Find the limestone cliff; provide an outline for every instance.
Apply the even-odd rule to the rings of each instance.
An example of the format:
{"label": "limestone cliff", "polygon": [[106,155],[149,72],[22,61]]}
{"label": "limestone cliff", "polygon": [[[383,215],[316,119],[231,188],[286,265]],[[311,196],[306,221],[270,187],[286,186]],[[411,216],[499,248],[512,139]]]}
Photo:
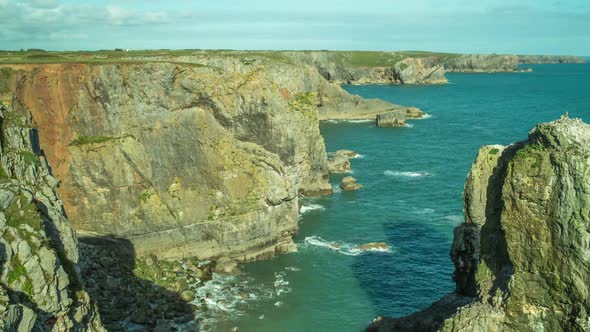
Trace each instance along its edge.
{"label": "limestone cliff", "polygon": [[370,101],[348,94],[337,85],[327,82],[313,67],[290,62],[287,58],[240,54],[196,54],[184,57],[144,59],[142,63],[130,62],[93,64],[11,65],[15,98],[18,107],[31,112],[33,126],[38,129],[40,144],[60,184],[58,190],[69,218],[79,232],[85,235],[121,237],[131,241],[138,256],[153,254],[169,259],[195,256],[204,259],[228,256],[241,260],[250,260],[292,250],[292,236],[297,229],[299,195],[319,195],[331,193],[325,148],[318,126],[318,117],[353,118],[373,118],[380,112],[400,110],[410,117],[422,115],[418,109],[402,107],[378,100]]}
{"label": "limestone cliff", "polygon": [[583,57],[579,56],[566,56],[544,55],[518,55],[518,62],[521,64],[556,64],[569,63],[580,64],[587,63],[587,59]]}
{"label": "limestone cliff", "polygon": [[529,133],[529,140],[505,147],[491,146],[482,148],[469,174],[465,188],[465,223],[456,228],[451,254],[455,267],[456,292],[445,297],[424,311],[399,319],[378,319],[368,329],[376,331],[403,330],[484,331],[590,331],[590,294],[588,287],[590,270],[590,125],[566,117],[553,122],[539,125]]}
{"label": "limestone cliff", "polygon": [[32,127],[27,113],[19,113],[0,105],[0,116],[2,145],[0,155],[0,320],[0,328],[4,331],[104,331],[95,308],[84,288],[77,268],[78,256],[77,239],[73,229],[66,219],[61,202],[55,192],[58,182],[50,173],[46,160],[40,153],[36,131]]}

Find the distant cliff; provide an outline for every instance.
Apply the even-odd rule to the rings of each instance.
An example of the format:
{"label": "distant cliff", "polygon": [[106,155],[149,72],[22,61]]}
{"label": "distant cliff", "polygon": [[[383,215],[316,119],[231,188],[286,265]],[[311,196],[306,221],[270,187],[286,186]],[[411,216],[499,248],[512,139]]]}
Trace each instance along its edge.
{"label": "distant cliff", "polygon": [[67,220],[60,200],[54,192],[59,182],[50,174],[46,159],[40,153],[36,130],[31,127],[29,114],[17,112],[10,107],[0,106],[0,136],[2,140],[0,156],[0,328],[4,331],[104,331],[95,307],[84,288],[77,266],[78,258],[78,241],[71,225]]}
{"label": "distant cliff", "polygon": [[518,55],[518,62],[521,64],[554,64],[569,63],[580,64],[587,63],[587,59],[585,57],[575,56],[565,56],[543,55]]}
{"label": "distant cliff", "polygon": [[455,267],[456,292],[441,299],[426,310],[398,319],[384,318],[376,319],[367,330],[374,331],[584,331],[590,330],[590,295],[588,284],[590,277],[590,181],[590,126],[578,120],[564,118],[553,122],[539,125],[529,133],[529,140],[508,146],[488,146],[482,148],[468,176],[465,188],[465,223],[456,228],[451,254]]}

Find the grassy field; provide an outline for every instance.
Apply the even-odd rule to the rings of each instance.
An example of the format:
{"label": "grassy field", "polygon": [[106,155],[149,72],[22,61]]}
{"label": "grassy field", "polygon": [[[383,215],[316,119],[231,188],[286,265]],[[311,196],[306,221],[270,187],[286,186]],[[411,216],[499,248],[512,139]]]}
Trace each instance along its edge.
{"label": "grassy field", "polygon": [[[291,62],[290,54],[297,52],[307,53],[312,52],[325,52],[332,61],[349,66],[362,67],[390,66],[407,57],[425,57],[432,56],[445,57],[454,56],[458,54],[438,53],[415,51],[385,52],[359,51],[243,51],[221,50],[135,50],[127,51],[119,50],[51,52],[40,50],[30,50],[26,51],[0,51],[0,64],[36,64],[59,63],[105,63],[157,61],[175,62],[174,58],[185,56],[229,56],[234,57],[238,56],[243,59],[251,57],[261,57],[276,61]],[[145,58],[155,58],[150,60]]]}

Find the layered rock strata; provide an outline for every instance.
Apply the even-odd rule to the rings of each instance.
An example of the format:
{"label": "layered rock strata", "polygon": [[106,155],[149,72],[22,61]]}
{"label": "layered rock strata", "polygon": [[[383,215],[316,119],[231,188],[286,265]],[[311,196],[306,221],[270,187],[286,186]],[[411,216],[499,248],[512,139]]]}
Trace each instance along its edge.
{"label": "layered rock strata", "polygon": [[322,195],[331,193],[325,149],[318,125],[319,118],[373,118],[380,113],[399,108],[411,116],[420,116],[419,110],[349,95],[337,85],[327,82],[313,67],[267,56],[220,55],[175,58],[175,63],[153,58],[146,63],[13,65],[12,83],[18,107],[31,111],[33,127],[38,128],[39,140],[55,175],[61,182],[58,191],[70,220],[81,234],[87,236],[110,236],[130,240],[137,256],[156,255],[160,258],[173,259],[195,256],[201,259],[227,257],[244,261],[265,257],[292,250],[294,246],[291,238],[297,229],[299,195]]}
{"label": "layered rock strata", "polygon": [[563,119],[539,125],[529,133],[529,140],[508,146],[490,146],[481,148],[467,179],[464,195],[465,203],[465,223],[456,228],[451,254],[455,267],[456,292],[443,298],[424,311],[400,319],[380,318],[369,327],[369,331],[474,331],[590,331],[590,293],[587,288],[590,274],[590,126],[577,119]]}

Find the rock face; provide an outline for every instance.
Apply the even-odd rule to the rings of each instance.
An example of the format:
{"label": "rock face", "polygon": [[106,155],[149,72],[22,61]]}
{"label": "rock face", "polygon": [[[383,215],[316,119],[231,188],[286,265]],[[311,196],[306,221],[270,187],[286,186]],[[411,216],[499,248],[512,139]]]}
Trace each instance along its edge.
{"label": "rock face", "polygon": [[160,258],[174,259],[195,256],[204,259],[225,256],[240,260],[251,260],[293,250],[292,236],[297,230],[298,195],[323,195],[331,193],[325,149],[318,125],[319,118],[373,118],[377,114],[397,108],[418,117],[421,111],[378,100],[369,101],[348,94],[337,85],[326,81],[315,68],[283,58],[233,53],[214,55],[208,54],[160,59],[145,59],[146,63],[89,64],[13,65],[14,92],[18,106],[31,112],[33,125],[38,131],[40,145],[61,184],[58,189],[68,216],[80,233],[86,235],[107,235],[130,240],[138,257],[156,254]]}
{"label": "rock face", "polygon": [[0,154],[0,271],[0,325],[4,331],[104,331],[94,305],[84,289],[82,281],[77,269],[78,255],[77,240],[74,231],[64,215],[62,204],[55,192],[58,182],[50,173],[46,160],[40,154],[36,131],[31,128],[28,113],[19,113],[0,105],[2,146]]}
{"label": "rock face", "polygon": [[[492,146],[482,148],[469,174],[465,188],[465,223],[456,229],[451,255],[455,265],[456,293],[442,299],[426,310],[401,319],[381,319],[370,326],[369,330],[388,331],[402,326],[416,330],[466,331],[474,330],[499,331],[588,331],[590,327],[590,293],[587,288],[590,277],[590,172],[590,125],[565,117],[553,122],[539,125],[529,133],[529,140],[506,147]],[[437,318],[428,320],[420,319],[428,316]]]}
{"label": "rock face", "polygon": [[387,112],[389,113],[380,114],[376,116],[376,122],[377,126],[382,127],[400,127],[405,126],[406,121],[405,114],[404,114],[400,112]]}
{"label": "rock face", "polygon": [[446,71],[451,72],[505,72],[518,71],[518,57],[515,55],[492,55],[470,54],[468,55],[463,55],[448,58],[443,61]]}
{"label": "rock face", "polygon": [[386,243],[382,242],[370,242],[372,243],[367,243],[356,247],[354,248],[355,250],[364,251],[388,251],[389,247]]}
{"label": "rock face", "polygon": [[583,57],[577,56],[564,56],[542,55],[518,55],[518,62],[521,64],[551,64],[572,63],[576,63],[578,64],[587,63],[587,59]]}
{"label": "rock face", "polygon": [[58,189],[68,215],[80,233],[95,233],[125,238],[132,242],[139,257],[154,253],[162,259],[195,256],[203,258],[225,255],[245,261],[293,249],[291,237],[297,228],[298,194],[303,193],[330,193],[324,144],[319,132],[317,111],[318,97],[306,69],[286,67],[269,61],[244,64],[235,59],[223,65],[226,70],[213,65],[180,65],[169,63],[102,65],[46,65],[20,75],[16,98],[32,112],[33,125],[38,128],[40,143],[61,185]]}
{"label": "rock face", "polygon": [[334,153],[328,153],[328,168],[330,173],[351,173],[351,165],[349,159],[349,155],[343,149]]}
{"label": "rock face", "polygon": [[348,177],[343,178],[340,185],[340,188],[346,191],[354,191],[362,188],[364,186],[361,184],[357,183],[356,179],[350,176],[346,176]]}
{"label": "rock face", "polygon": [[448,82],[447,78],[445,76],[445,68],[443,64],[441,64],[439,59],[434,57],[430,57],[426,58],[406,58],[396,63],[393,68],[394,75],[396,83],[405,84],[444,84]]}

